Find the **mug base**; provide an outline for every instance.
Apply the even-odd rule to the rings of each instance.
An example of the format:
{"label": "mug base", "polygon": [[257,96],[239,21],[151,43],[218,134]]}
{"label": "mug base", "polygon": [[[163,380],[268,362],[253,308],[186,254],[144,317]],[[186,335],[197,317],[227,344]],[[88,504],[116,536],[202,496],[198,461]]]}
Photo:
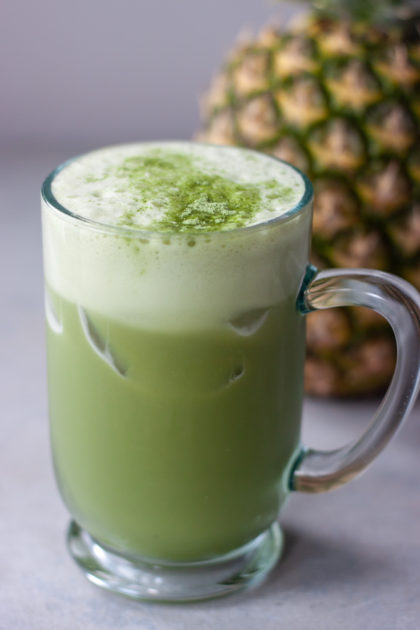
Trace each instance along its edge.
{"label": "mug base", "polygon": [[167,564],[129,559],[102,546],[75,522],[71,521],[67,536],[67,542],[70,553],[85,575],[91,582],[107,590],[136,600],[162,602],[190,602],[218,597],[257,586],[263,581],[279,559],[283,548],[283,533],[277,522],[245,546],[220,558],[203,562],[176,564]]}

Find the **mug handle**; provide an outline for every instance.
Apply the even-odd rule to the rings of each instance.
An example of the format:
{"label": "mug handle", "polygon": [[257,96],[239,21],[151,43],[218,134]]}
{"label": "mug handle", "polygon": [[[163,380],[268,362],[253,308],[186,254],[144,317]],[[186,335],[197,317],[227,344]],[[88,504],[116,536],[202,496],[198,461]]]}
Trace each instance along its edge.
{"label": "mug handle", "polygon": [[336,269],[318,272],[314,267],[309,266],[300,293],[297,305],[300,312],[306,314],[315,310],[354,305],[367,307],[384,316],[391,326],[395,335],[397,354],[395,371],[387,392],[375,415],[362,436],[344,447],[329,451],[320,451],[303,447],[292,472],[290,483],[292,490],[314,493],[326,491],[336,488],[349,481],[365,469],[388,443],[409,413],[415,401],[420,385],[420,295],[410,284],[392,274],[366,269]]}

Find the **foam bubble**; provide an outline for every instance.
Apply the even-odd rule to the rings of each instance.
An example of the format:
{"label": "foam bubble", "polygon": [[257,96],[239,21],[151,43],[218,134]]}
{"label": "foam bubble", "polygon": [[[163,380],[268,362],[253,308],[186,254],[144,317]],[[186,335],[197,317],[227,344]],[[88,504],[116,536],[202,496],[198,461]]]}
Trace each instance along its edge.
{"label": "foam bubble", "polygon": [[[43,209],[44,268],[47,284],[63,297],[77,304],[83,312],[97,313],[132,325],[150,329],[181,330],[200,330],[222,325],[226,330],[241,335],[256,334],[269,308],[296,295],[307,263],[309,244],[311,214],[310,205],[278,222],[264,223],[253,228],[192,234],[184,233],[164,234],[154,231],[104,229],[96,224],[86,223],[57,210],[44,199]],[[87,171],[90,178],[99,177],[100,171],[92,171],[99,163],[103,169],[128,155],[134,155],[143,150],[142,145],[128,145],[98,151],[78,159],[62,170],[53,180],[53,191],[62,205],[80,215],[113,225],[118,224],[118,211],[115,192],[99,189],[97,198],[84,194]],[[296,199],[301,199],[304,180],[290,167],[264,156],[257,156],[256,162],[247,161],[248,152],[253,158],[256,154],[234,148],[209,147],[183,143],[158,145],[178,151],[197,151],[222,172],[226,172],[240,180],[257,182],[283,174],[289,181],[292,172],[297,191]],[[113,365],[118,363],[96,341],[95,345]],[[145,212],[156,213],[152,203]],[[120,204],[130,204],[129,196]],[[71,199],[75,200],[75,206],[68,206]]]}
{"label": "foam bubble", "polygon": [[[241,219],[241,225],[251,225],[267,221],[288,211],[298,203],[304,192],[303,178],[290,166],[265,155],[243,149],[188,143],[176,142],[118,145],[89,153],[68,164],[54,179],[52,191],[59,203],[77,215],[112,225],[122,224],[145,229],[164,226],[169,231],[175,230],[170,222],[164,220],[168,212],[177,217],[189,209],[194,213],[194,218],[184,217],[183,229],[195,231],[200,212],[215,213],[221,220],[212,229],[228,229],[234,227],[228,220],[236,212],[228,204],[206,199],[206,187],[200,188],[200,178],[212,177],[221,178],[234,187],[233,199],[245,198],[250,191],[258,192],[258,201],[253,195],[249,200],[249,216]],[[182,203],[186,177],[189,185],[194,184],[193,201],[186,210]],[[159,161],[163,157],[168,161],[168,168],[159,170]]]}

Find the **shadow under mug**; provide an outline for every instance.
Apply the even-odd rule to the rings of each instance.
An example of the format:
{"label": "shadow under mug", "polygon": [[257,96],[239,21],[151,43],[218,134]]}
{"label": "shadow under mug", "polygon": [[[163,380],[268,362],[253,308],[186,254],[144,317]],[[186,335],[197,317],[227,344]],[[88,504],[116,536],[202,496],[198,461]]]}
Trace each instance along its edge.
{"label": "shadow under mug", "polygon": [[[406,281],[379,271],[346,269],[319,272],[308,263],[313,189],[304,174],[305,192],[299,204],[284,215],[259,225],[208,234],[165,234],[111,226],[77,216],[59,204],[51,189],[61,166],[44,181],[42,197],[50,424],[54,465],[61,494],[73,518],[67,535],[70,553],[92,583],[135,599],[159,601],[190,601],[222,595],[260,583],[280,557],[283,541],[277,518],[289,491],[320,492],[341,486],[366,468],[390,440],[412,407],[419,387],[420,345],[420,297]],[[362,437],[343,448],[325,452],[304,447],[300,442],[306,314],[313,310],[358,304],[376,311],[388,320],[396,338],[397,356],[395,372],[385,398]]]}

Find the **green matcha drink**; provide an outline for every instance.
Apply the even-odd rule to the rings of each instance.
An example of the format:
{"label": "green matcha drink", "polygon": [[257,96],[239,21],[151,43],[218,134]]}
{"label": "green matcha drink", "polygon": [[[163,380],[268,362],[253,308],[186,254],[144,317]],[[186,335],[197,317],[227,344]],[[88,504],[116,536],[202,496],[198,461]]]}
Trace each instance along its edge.
{"label": "green matcha drink", "polygon": [[62,496],[77,523],[104,546],[131,557],[164,562],[193,562],[215,558],[244,546],[271,526],[286,495],[285,480],[299,441],[304,347],[303,317],[296,312],[296,297],[307,265],[310,207],[295,213],[294,209],[305,202],[303,177],[286,164],[251,151],[186,143],[129,144],[100,150],[69,162],[46,181],[43,205],[50,418],[54,462]]}

